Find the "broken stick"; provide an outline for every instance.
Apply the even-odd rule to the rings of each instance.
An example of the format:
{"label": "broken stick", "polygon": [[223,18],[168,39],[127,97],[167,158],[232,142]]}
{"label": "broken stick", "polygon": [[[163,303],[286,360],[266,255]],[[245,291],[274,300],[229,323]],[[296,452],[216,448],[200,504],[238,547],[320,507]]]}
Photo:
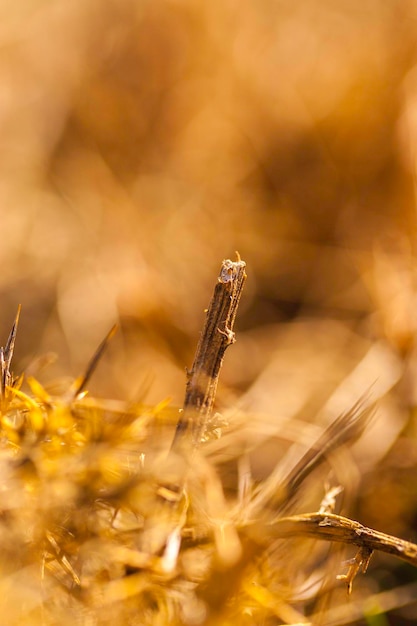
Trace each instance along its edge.
{"label": "broken stick", "polygon": [[192,369],[188,372],[183,412],[177,425],[173,443],[173,449],[177,448],[184,440],[190,440],[195,447],[200,443],[210,414],[214,403],[220,370],[227,347],[236,341],[233,327],[242,290],[246,278],[245,263],[238,255],[238,260],[234,262],[230,260],[223,260],[217,283],[206,315],[206,319],[197,348]]}
{"label": "broken stick", "polygon": [[360,569],[365,572],[372,554],[376,550],[390,554],[417,567],[417,545],[407,541],[364,526],[358,522],[332,513],[311,513],[281,518],[268,527],[271,536],[275,538],[284,538],[302,536],[355,545],[359,550],[349,569],[348,574],[339,576],[338,579],[347,582],[348,594],[352,589],[353,580]]}

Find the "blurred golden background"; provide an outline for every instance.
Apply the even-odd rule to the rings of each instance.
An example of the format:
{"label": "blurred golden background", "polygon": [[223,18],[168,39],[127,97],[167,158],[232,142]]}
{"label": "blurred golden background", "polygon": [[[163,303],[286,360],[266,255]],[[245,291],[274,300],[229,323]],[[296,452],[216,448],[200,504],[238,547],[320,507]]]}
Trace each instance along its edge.
{"label": "blurred golden background", "polygon": [[182,404],[185,378],[222,259],[240,254],[247,263],[248,279],[237,320],[237,344],[226,355],[219,393],[219,407],[238,403],[246,410],[276,416],[277,427],[291,416],[325,422],[352,405],[372,385],[381,408],[370,436],[357,448],[357,461],[362,477],[357,512],[362,522],[416,541],[417,495],[416,351],[416,256],[417,6],[414,0],[358,1],[213,0],[207,3],[188,0],[41,1],[0,4],[0,122],[1,168],[0,189],[1,327],[4,344],[18,304],[23,305],[14,366],[15,374],[30,366],[36,358],[54,351],[59,359],[35,374],[45,383],[79,374],[113,322],[121,326],[89,387],[93,395],[130,400],[146,391],[146,402],[155,403],[168,397],[178,406]]}

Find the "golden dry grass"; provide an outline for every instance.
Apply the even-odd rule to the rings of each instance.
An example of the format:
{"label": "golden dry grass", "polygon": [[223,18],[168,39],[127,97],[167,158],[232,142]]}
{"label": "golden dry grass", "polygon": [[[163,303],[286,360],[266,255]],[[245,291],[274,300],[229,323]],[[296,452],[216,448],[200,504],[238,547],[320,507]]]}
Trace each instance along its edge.
{"label": "golden dry grass", "polygon": [[[322,624],[373,622],[372,612],[388,611],[389,624],[402,625],[416,619],[416,571],[387,557],[374,559],[366,576],[357,580],[349,605],[342,584],[334,582],[345,556],[327,557],[307,539],[282,543],[269,555],[233,574],[242,599],[212,618],[207,608],[218,600],[195,591],[210,574],[213,544],[223,554],[215,523],[207,520],[207,506],[235,508],[239,479],[248,463],[255,487],[268,477],[282,458],[283,473],[335,417],[352,407],[371,386],[378,415],[360,440],[312,477],[292,512],[317,511],[328,480],[344,484],[342,512],[368,525],[415,542],[417,437],[416,422],[415,226],[416,58],[417,11],[414,1],[256,2],[169,0],[58,1],[52,4],[35,0],[16,4],[0,2],[0,142],[2,150],[0,186],[1,332],[4,346],[18,303],[23,307],[12,371],[27,374],[11,415],[2,415],[1,607],[6,623],[151,623],[223,623],[262,624],[295,623],[322,610]],[[183,579],[161,571],[161,557],[143,523],[157,514],[153,486],[173,470],[157,463],[171,437],[184,392],[184,368],[190,363],[221,259],[237,251],[246,259],[249,277],[237,321],[237,343],[227,354],[218,392],[218,415],[212,430],[225,436],[208,442],[198,459],[186,521],[212,530],[207,546],[187,545]],[[91,395],[72,404],[67,391],[113,323],[121,326],[88,386]],[[81,570],[90,587],[86,599],[70,592]],[[172,523],[164,504],[157,533],[166,538]],[[330,599],[317,591],[322,581],[336,587]]]}

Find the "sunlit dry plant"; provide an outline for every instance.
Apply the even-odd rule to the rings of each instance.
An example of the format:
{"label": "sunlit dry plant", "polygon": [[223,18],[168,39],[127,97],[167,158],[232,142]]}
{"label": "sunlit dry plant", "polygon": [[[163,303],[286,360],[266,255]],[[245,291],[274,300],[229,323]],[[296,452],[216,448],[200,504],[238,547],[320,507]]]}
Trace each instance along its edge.
{"label": "sunlit dry plant", "polygon": [[[238,257],[237,261],[224,260],[207,313],[192,369],[188,372],[184,408],[179,411],[162,402],[159,406],[127,405],[88,398],[85,388],[114,330],[110,331],[81,377],[61,397],[52,396],[34,377],[26,377],[28,392],[22,391],[23,377],[14,378],[11,368],[19,311],[4,349],[0,350],[1,377],[0,520],[0,601],[4,624],[63,624],[196,625],[328,623],[347,623],[349,614],[341,609],[337,620],[326,612],[326,600],[331,589],[344,586],[350,594],[357,572],[365,571],[374,550],[384,551],[417,566],[417,546],[371,529],[338,513],[343,486],[337,468],[342,449],[361,436],[376,409],[369,393],[339,417],[313,441],[293,431],[294,445],[264,478],[254,477],[251,466],[250,416],[233,414],[229,422],[213,411],[218,379],[225,351],[235,340],[233,327],[246,275],[244,262]],[[325,548],[332,543],[353,545],[355,557],[346,566],[337,552],[333,560]],[[320,468],[330,465],[334,468],[332,483],[327,484]],[[297,459],[291,453],[305,445]]]}

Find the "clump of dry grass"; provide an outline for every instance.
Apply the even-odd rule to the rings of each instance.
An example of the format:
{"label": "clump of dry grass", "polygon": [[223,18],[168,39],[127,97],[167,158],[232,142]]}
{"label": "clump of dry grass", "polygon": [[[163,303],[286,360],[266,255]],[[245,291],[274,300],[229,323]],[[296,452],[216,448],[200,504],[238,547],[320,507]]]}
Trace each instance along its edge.
{"label": "clump of dry grass", "polygon": [[[229,425],[211,410],[221,363],[226,347],[234,341],[233,324],[244,278],[244,262],[224,262],[188,382],[183,414],[162,402],[158,407],[89,399],[84,390],[113,330],[99,347],[85,373],[62,396],[54,397],[33,377],[26,377],[27,391],[23,391],[23,376],[16,378],[10,373],[18,316],[0,358],[1,367],[0,532],[0,601],[4,624],[85,624],[174,625],[285,624],[326,622],[325,601],[342,566],[339,555],[335,561],[328,555],[328,542],[353,544],[356,555],[343,578],[350,592],[356,573],[366,567],[374,550],[384,550],[417,566],[417,547],[335,514],[342,489],[336,480],[326,490],[320,467],[329,459],[335,469],[337,451],[362,434],[375,407],[365,398],[333,422],[295,461],[291,456],[278,460],[274,469],[264,479],[255,479],[251,471],[250,442],[239,443],[246,417],[235,415]],[[350,617],[343,611],[329,623],[347,623]],[[318,508],[309,514],[302,508],[316,502]],[[219,338],[217,351],[210,350]]]}

